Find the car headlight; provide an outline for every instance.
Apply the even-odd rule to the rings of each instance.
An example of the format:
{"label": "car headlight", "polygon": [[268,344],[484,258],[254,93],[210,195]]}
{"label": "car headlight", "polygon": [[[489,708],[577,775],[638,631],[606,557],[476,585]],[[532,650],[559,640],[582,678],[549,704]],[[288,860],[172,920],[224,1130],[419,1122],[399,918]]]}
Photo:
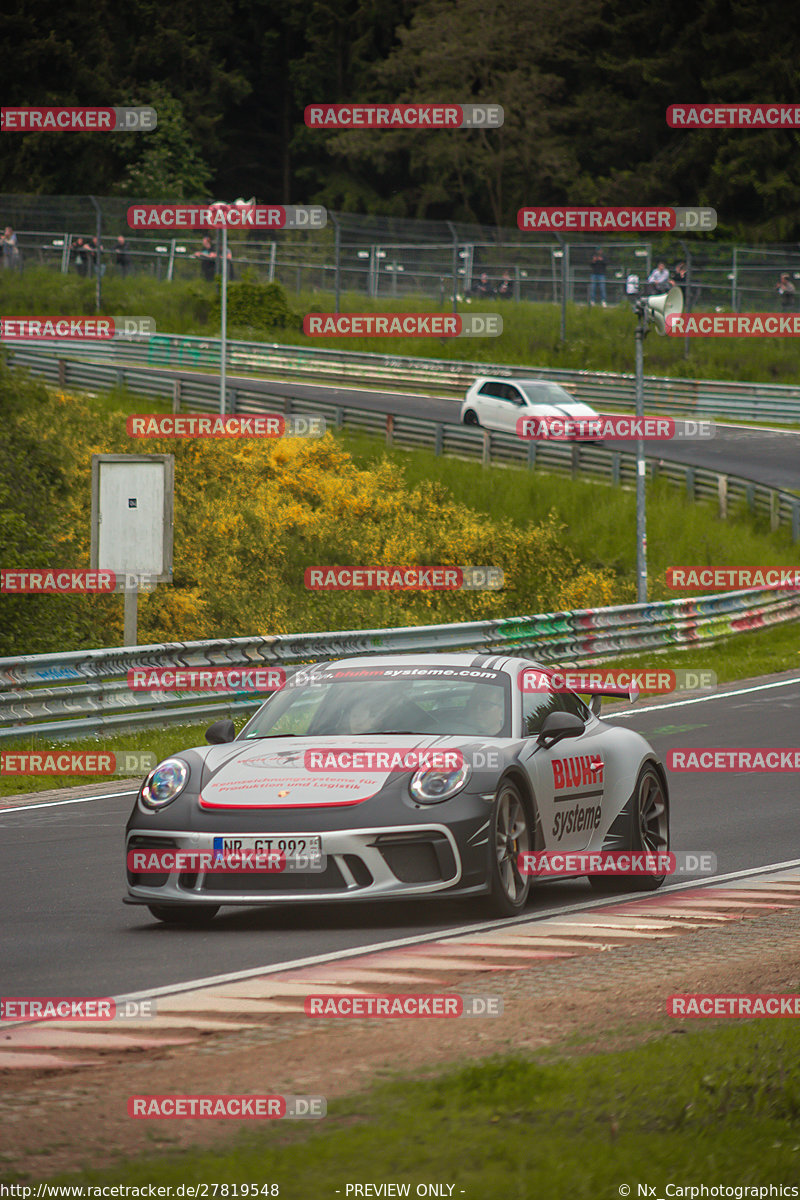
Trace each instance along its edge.
{"label": "car headlight", "polygon": [[412,797],[420,803],[427,804],[437,803],[450,798],[465,786],[471,774],[471,766],[464,762],[460,767],[448,769],[434,769],[428,768],[417,771],[410,781],[409,790]]}
{"label": "car headlight", "polygon": [[176,798],[184,788],[189,777],[189,768],[183,760],[176,758],[169,758],[156,766],[147,776],[141,788],[140,799],[147,808],[158,809],[164,806]]}

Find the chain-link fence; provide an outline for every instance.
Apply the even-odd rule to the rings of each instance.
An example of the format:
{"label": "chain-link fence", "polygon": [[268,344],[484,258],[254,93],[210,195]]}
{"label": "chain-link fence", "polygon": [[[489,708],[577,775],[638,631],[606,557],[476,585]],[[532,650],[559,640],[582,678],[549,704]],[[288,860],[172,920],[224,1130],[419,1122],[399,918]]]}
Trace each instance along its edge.
{"label": "chain-link fence", "polygon": [[[318,231],[286,230],[271,238],[258,231],[228,231],[233,279],[248,270],[261,282],[279,281],[289,292],[354,292],[373,299],[398,299],[408,295],[427,297],[443,305],[454,296],[519,301],[589,303],[592,256],[600,244],[606,261],[606,303],[614,305],[626,302],[626,279],[634,274],[643,286],[654,265],[663,260],[672,273],[680,261],[687,263],[686,308],[709,310],[758,311],[795,307],[792,288],[777,291],[781,275],[786,275],[794,288],[800,288],[800,245],[750,246],[666,235],[656,240],[601,239],[589,234],[571,234],[568,242],[556,235],[536,234],[536,241],[516,229],[330,212],[327,227]],[[127,208],[138,201],[128,198],[0,195],[0,228],[12,226],[20,253],[12,262],[17,270],[35,266],[90,277],[99,269],[104,277],[146,275],[164,281],[200,279],[220,262],[199,258],[203,234],[189,230],[171,238],[161,233],[132,233],[127,224]],[[218,232],[210,234],[218,253]],[[13,266],[9,255],[3,265]]]}

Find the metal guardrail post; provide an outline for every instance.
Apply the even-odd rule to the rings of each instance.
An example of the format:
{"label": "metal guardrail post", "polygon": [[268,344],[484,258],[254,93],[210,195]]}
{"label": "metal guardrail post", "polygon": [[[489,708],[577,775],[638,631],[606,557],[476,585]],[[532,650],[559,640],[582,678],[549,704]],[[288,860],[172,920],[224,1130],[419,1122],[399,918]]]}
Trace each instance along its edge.
{"label": "metal guardrail post", "polygon": [[444,440],[444,424],[441,422],[436,422],[434,452],[436,456],[441,456],[443,452]]}
{"label": "metal guardrail post", "polygon": [[695,499],[695,468],[690,466],[686,467],[686,489],[687,495],[693,502]]}
{"label": "metal guardrail post", "polygon": [[172,409],[173,413],[179,413],[181,410],[181,395],[182,389],[181,384],[181,380],[175,379],[173,383]]}
{"label": "metal guardrail post", "polygon": [[800,542],[800,501],[795,501],[792,506],[791,528],[792,534],[792,541],[794,545]]}
{"label": "metal guardrail post", "polygon": [[717,481],[718,487],[719,515],[720,519],[727,519],[728,511],[728,476],[720,474]]}
{"label": "metal guardrail post", "polygon": [[385,444],[387,448],[391,448],[393,444],[394,418],[394,414],[390,413],[386,415],[385,430]]}
{"label": "metal guardrail post", "polygon": [[67,374],[67,364],[65,359],[59,358],[57,362],[58,376],[58,387],[63,390],[66,386]]}
{"label": "metal guardrail post", "polygon": [[770,528],[771,532],[777,531],[780,525],[780,500],[779,493],[772,488],[769,493]]}
{"label": "metal guardrail post", "polygon": [[491,464],[491,433],[487,430],[483,430],[483,437],[482,460],[482,466],[487,469]]}

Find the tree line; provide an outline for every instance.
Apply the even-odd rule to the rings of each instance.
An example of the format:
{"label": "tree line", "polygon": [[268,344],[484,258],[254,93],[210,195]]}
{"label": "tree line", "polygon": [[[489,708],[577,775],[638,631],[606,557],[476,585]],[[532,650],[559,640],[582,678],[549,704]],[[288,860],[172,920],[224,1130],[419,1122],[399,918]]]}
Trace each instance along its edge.
{"label": "tree line", "polygon": [[[517,208],[527,203],[712,205],[720,215],[716,237],[786,242],[800,238],[798,130],[670,130],[664,117],[667,105],[684,101],[796,101],[800,95],[800,26],[782,0],[499,0],[255,0],[182,0],[158,6],[147,0],[77,0],[68,7],[12,0],[0,23],[4,65],[4,104],[155,105],[160,116],[157,130],[147,134],[4,133],[0,139],[0,192],[115,195],[185,199],[256,197],[262,202],[317,202],[342,211],[515,225]],[[397,101],[501,103],[506,121],[500,130],[388,131],[318,131],[305,128],[302,111],[310,103]]]}

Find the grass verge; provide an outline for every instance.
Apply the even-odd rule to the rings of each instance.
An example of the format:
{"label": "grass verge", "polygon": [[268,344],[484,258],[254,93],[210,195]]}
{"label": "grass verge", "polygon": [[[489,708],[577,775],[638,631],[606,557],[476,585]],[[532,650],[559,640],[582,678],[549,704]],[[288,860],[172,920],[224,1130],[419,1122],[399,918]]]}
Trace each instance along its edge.
{"label": "grass verge", "polygon": [[[413,1197],[419,1184],[455,1185],[433,1195],[478,1197],[482,1200],[522,1200],[541,1195],[587,1200],[608,1196],[651,1194],[664,1197],[667,1184],[755,1185],[795,1183],[800,1159],[800,1029],[791,1020],[679,1025],[644,1044],[612,1053],[575,1054],[545,1065],[526,1057],[501,1057],[416,1080],[392,1079],[367,1093],[333,1102],[323,1122],[276,1123],[236,1135],[228,1149],[117,1162],[113,1169],[58,1176],[56,1181],[78,1184],[172,1185],[198,1183],[278,1184],[281,1200],[305,1200],[316,1195],[345,1196],[348,1184],[382,1183],[407,1184]],[[154,1121],[151,1132],[154,1143],[168,1128]]]}

